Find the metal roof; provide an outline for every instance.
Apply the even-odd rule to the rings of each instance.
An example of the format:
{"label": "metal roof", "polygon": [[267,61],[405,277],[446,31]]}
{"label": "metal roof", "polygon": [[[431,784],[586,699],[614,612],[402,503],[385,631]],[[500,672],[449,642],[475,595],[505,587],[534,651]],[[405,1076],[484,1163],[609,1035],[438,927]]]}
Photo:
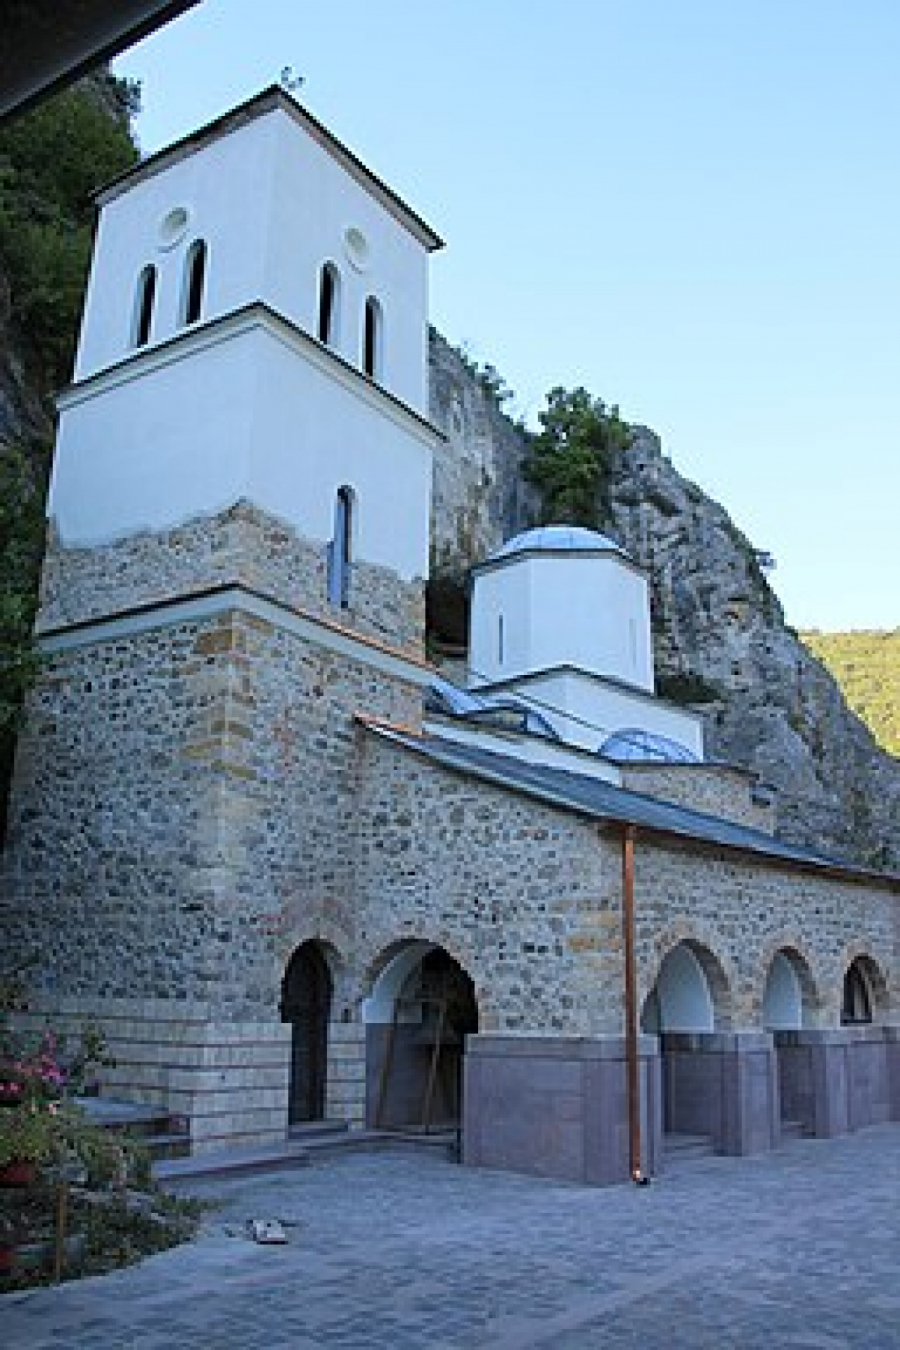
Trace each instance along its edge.
{"label": "metal roof", "polygon": [[852,863],[779,840],[759,830],[615,786],[602,780],[566,770],[527,762],[475,746],[442,740],[432,735],[419,736],[370,718],[360,719],[375,734],[404,747],[451,771],[466,773],[550,804],[597,820],[632,825],[656,833],[754,855],[760,858],[839,873],[851,880],[873,880],[900,890],[900,874],[875,872]]}

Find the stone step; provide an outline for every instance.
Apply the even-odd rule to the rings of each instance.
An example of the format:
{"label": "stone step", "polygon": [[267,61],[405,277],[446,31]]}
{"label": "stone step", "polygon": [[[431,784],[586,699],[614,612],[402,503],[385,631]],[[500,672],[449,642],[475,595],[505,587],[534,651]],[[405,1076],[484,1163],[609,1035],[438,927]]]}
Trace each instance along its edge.
{"label": "stone step", "polygon": [[344,1129],[325,1132],[300,1140],[293,1138],[267,1146],[243,1146],[187,1156],[163,1158],[153,1164],[153,1173],[156,1180],[168,1185],[199,1177],[256,1173],[296,1168],[356,1152],[435,1150],[454,1160],[458,1159],[459,1141],[457,1131],[426,1134],[386,1131]]}
{"label": "stone step", "polygon": [[663,1137],[663,1157],[666,1165],[715,1155],[715,1149],[712,1138],[706,1135],[679,1133],[666,1133]]}
{"label": "stone step", "polygon": [[780,1125],[782,1141],[788,1141],[792,1139],[802,1139],[810,1137],[808,1130],[802,1121],[792,1121],[782,1120]]}
{"label": "stone step", "polygon": [[189,1123],[185,1117],[172,1115],[162,1108],[99,1097],[75,1098],[77,1104],[93,1122],[112,1133],[119,1134],[148,1151],[151,1161],[186,1156],[190,1151]]}

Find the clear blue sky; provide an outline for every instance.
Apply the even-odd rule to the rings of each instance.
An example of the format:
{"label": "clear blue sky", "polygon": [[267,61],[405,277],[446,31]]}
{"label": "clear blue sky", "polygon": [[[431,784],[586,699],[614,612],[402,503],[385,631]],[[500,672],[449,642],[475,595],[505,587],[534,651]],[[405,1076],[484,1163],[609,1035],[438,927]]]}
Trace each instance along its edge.
{"label": "clear blue sky", "polygon": [[533,422],[551,385],[581,385],[657,431],[676,467],[721,501],[756,545],[775,554],[773,581],[792,624],[824,628],[892,628],[900,625],[900,167],[900,2],[889,0],[451,0],[434,6],[415,0],[203,0],[201,6],[121,57],[115,68],[144,84],[138,139],[149,153],[278,79],[285,65],[305,78],[299,99],[431,223],[448,242],[432,266],[432,320],[447,338],[497,367],[517,394],[515,408]]}

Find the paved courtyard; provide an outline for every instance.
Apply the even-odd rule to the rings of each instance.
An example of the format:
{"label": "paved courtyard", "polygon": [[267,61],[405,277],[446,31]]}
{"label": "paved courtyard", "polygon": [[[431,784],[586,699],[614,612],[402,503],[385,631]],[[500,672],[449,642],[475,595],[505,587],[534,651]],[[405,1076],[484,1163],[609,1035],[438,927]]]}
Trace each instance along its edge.
{"label": "paved courtyard", "polygon": [[[191,1182],[191,1193],[222,1200],[197,1241],[108,1277],[0,1298],[0,1344],[7,1350],[157,1350],[189,1346],[202,1350],[309,1350],[326,1347],[414,1350],[456,1347],[503,1348],[645,1347],[795,1347],[813,1350],[900,1348],[900,1128],[895,1124],[834,1141],[795,1141],[773,1155],[747,1160],[707,1158],[685,1163],[649,1187],[593,1190],[501,1174],[470,1171],[433,1157],[405,1154],[357,1155],[283,1174]],[[250,1217],[277,1217],[289,1223],[289,1245],[265,1248],[237,1235]]]}

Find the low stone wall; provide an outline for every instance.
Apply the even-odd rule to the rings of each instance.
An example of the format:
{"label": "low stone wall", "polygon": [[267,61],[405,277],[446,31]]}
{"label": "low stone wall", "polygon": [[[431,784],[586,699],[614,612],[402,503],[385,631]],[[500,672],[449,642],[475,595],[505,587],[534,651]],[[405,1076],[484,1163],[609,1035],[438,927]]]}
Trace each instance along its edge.
{"label": "low stone wall", "polygon": [[753,800],[753,775],[744,770],[721,764],[689,764],[671,763],[666,765],[646,764],[627,764],[622,766],[623,784],[629,790],[751,827],[770,835],[774,833],[775,811],[772,803]]}
{"label": "low stone wall", "polygon": [[[464,1064],[463,1162],[470,1165],[522,1172],[591,1185],[613,1184],[629,1179],[629,1150],[625,1043],[623,1037],[580,1038],[486,1035],[469,1036]],[[642,1036],[639,1042],[641,1090],[641,1168],[647,1176],[659,1171],[661,1155],[659,1062],[656,1037]]]}
{"label": "low stone wall", "polygon": [[171,1000],[65,999],[43,1007],[38,1001],[19,1019],[23,1028],[38,1033],[50,1024],[61,1036],[76,1038],[85,1025],[91,1022],[103,1031],[115,1066],[103,1070],[101,1076],[104,1096],[151,1107],[189,1123],[191,1150],[194,1154],[241,1145],[263,1145],[285,1139],[287,1127],[290,1026],[277,1022],[222,1022],[212,1006]]}
{"label": "low stone wall", "polygon": [[782,1119],[799,1122],[807,1133],[820,1137],[831,1137],[900,1118],[900,1027],[862,1026],[820,1030],[795,1030],[775,1032],[779,1070]]}

